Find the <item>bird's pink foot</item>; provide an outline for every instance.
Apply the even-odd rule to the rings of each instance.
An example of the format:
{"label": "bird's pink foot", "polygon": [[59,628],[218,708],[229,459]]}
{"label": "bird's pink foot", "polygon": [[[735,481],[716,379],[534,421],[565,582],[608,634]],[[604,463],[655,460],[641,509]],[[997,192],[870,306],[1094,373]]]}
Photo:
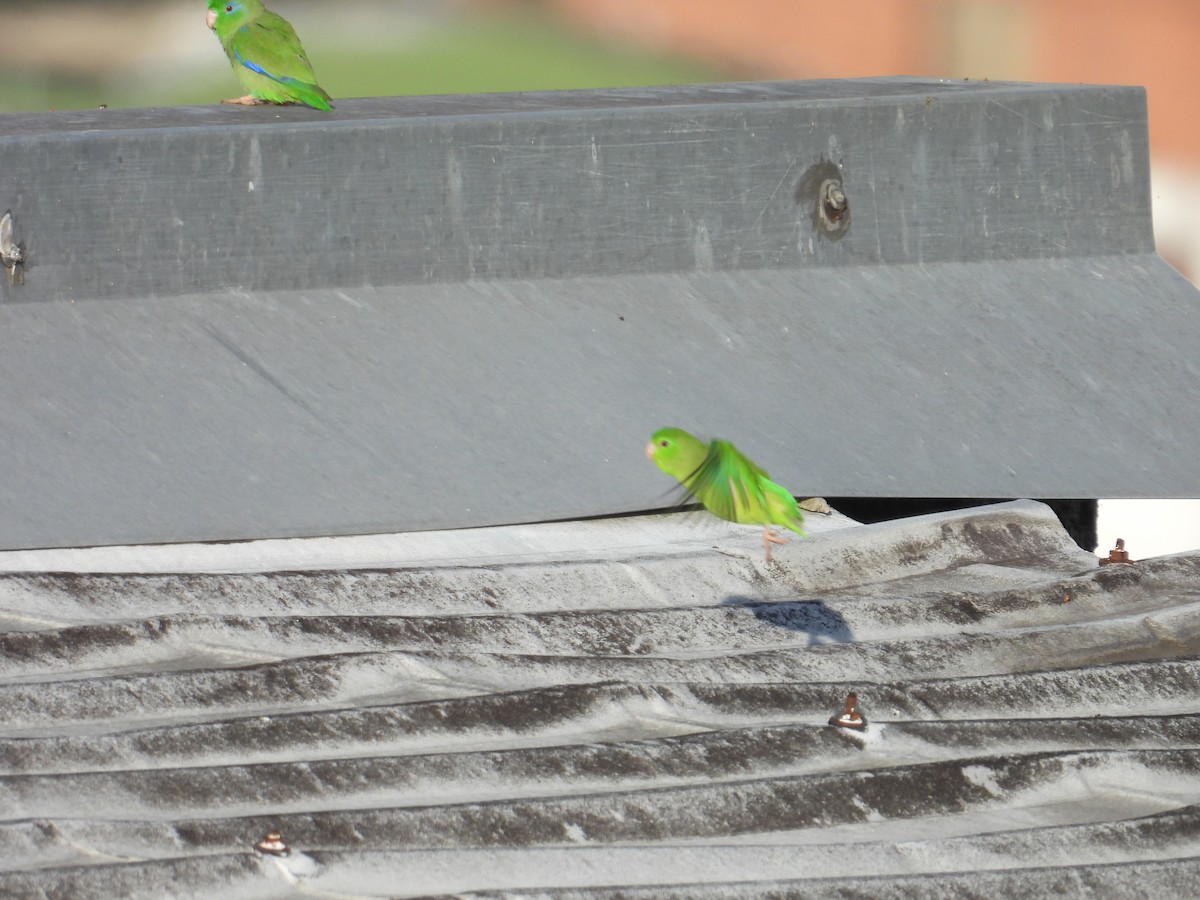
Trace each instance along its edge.
{"label": "bird's pink foot", "polygon": [[770,544],[777,544],[782,545],[787,543],[787,540],[779,536],[764,525],[763,534],[763,542],[765,553],[765,562],[771,562],[772,558]]}
{"label": "bird's pink foot", "polygon": [[238,98],[222,99],[221,104],[229,104],[250,106],[261,105],[267,105],[269,101],[249,95]]}

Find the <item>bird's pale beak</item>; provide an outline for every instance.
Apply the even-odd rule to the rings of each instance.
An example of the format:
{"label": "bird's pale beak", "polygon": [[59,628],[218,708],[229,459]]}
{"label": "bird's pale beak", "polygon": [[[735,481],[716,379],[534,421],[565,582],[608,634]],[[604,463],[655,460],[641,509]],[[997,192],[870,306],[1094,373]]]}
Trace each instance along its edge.
{"label": "bird's pale beak", "polygon": [[206,15],[206,24],[210,29],[214,29],[216,18],[216,11],[209,9]]}
{"label": "bird's pale beak", "polygon": [[655,446],[653,441],[648,442],[645,448],[645,454],[648,460],[653,461],[654,455]]}

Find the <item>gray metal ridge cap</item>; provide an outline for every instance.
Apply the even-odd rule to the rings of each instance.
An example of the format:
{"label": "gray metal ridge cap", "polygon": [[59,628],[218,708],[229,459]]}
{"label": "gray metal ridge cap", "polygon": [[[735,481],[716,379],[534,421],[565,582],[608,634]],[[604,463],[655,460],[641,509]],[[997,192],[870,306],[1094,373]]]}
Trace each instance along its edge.
{"label": "gray metal ridge cap", "polygon": [[1137,86],[1040,82],[985,81],[914,76],[884,76],[863,78],[730,82],[459,94],[406,95],[337,99],[332,111],[322,112],[299,106],[233,107],[219,104],[117,108],[104,107],[37,112],[0,112],[0,140],[152,129],[174,130],[218,126],[236,129],[266,126],[320,128],[333,124],[366,124],[400,119],[459,118],[534,115],[679,107],[717,106],[738,103],[836,105],[865,102],[890,102],[905,97],[968,98],[972,95],[1022,94],[1069,91],[1145,90]]}
{"label": "gray metal ridge cap", "polygon": [[[700,511],[403,533],[218,542],[0,551],[0,573],[187,574],[459,568],[488,568],[532,564],[615,563],[696,557],[725,564],[737,559],[769,573],[773,567],[763,562],[759,527],[727,523]],[[1075,546],[1048,505],[1030,500],[1013,501],[866,525],[835,512],[830,516],[808,513],[805,518],[806,538],[790,535],[789,544],[775,552],[776,573],[786,572],[789,585],[827,586],[843,579],[834,572],[849,553],[861,564],[882,569],[895,567],[897,575],[907,566],[944,568],[986,557],[1000,561],[1013,555],[1012,547],[976,546],[963,558],[956,533],[977,535],[993,524],[1016,542],[1019,556],[1030,557],[1046,551],[1082,568],[1096,563],[1096,556]],[[925,547],[921,561],[896,562],[894,548],[899,544]],[[1019,549],[1026,536],[1038,534],[1027,549]]]}

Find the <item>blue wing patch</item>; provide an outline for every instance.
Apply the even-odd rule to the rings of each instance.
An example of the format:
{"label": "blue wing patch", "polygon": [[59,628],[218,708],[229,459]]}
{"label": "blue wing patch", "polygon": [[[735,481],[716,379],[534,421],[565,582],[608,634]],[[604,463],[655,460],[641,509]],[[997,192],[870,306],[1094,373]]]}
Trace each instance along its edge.
{"label": "blue wing patch", "polygon": [[245,67],[255,72],[280,83],[305,85],[307,83],[290,76],[278,76],[272,73],[250,60],[245,58],[234,47],[233,51],[239,63]]}

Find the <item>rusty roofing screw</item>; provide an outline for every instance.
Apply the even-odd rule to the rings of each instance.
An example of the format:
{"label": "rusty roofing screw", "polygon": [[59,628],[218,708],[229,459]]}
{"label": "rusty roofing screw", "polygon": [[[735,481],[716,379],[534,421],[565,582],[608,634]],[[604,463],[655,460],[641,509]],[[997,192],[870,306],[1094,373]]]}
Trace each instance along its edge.
{"label": "rusty roofing screw", "polygon": [[281,833],[276,830],[272,830],[262,837],[253,847],[261,853],[284,857],[290,855],[290,848],[283,839]]}
{"label": "rusty roofing screw", "polygon": [[14,233],[14,221],[11,210],[7,210],[0,218],[0,265],[5,269],[9,286],[24,283],[25,252],[24,244],[16,241]]}
{"label": "rusty roofing screw", "polygon": [[1115,563],[1131,563],[1128,552],[1124,549],[1125,543],[1123,539],[1117,538],[1115,548],[1111,550],[1108,558],[1100,559],[1099,564],[1102,566]]}
{"label": "rusty roofing screw", "polygon": [[866,729],[867,721],[857,708],[857,694],[852,692],[848,694],[842,711],[830,718],[829,725],[861,731]]}
{"label": "rusty roofing screw", "polygon": [[835,162],[823,158],[803,173],[795,189],[794,198],[797,204],[808,210],[813,229],[817,237],[838,241],[849,231],[851,215],[850,203],[845,189],[842,168]]}
{"label": "rusty roofing screw", "polygon": [[830,179],[823,183],[820,193],[823,217],[829,223],[828,230],[836,230],[848,211],[848,202],[840,181]]}

